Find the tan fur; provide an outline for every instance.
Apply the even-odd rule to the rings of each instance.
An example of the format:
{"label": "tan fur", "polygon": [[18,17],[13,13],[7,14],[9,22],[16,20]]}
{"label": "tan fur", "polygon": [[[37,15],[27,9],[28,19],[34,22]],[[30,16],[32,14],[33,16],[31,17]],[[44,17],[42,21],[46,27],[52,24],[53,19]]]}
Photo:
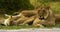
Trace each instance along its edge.
{"label": "tan fur", "polygon": [[41,13],[40,14],[41,17],[42,15],[44,17],[43,21],[44,19],[44,25],[48,26],[52,26],[55,25],[55,17],[50,7],[49,6],[47,7],[43,7],[43,9],[39,12],[43,11],[47,12],[45,13],[41,12],[44,13],[41,15]]}
{"label": "tan fur", "polygon": [[[12,24],[17,25],[23,24],[22,25],[30,23],[32,20],[33,22],[32,26],[33,24],[33,26],[44,27],[43,25],[48,25],[46,26],[55,25],[55,19],[52,11],[50,11],[52,10],[45,7],[41,8],[43,9],[38,8],[40,9],[30,10],[25,10],[20,13],[18,14],[20,15],[12,16],[12,22],[13,20]],[[42,19],[39,18],[45,18],[43,19],[45,21],[42,21]]]}
{"label": "tan fur", "polygon": [[33,26],[38,27],[44,27],[41,22],[42,22],[39,18],[35,18],[34,23],[33,21]]}
{"label": "tan fur", "polygon": [[4,25],[6,25],[6,26],[10,25],[10,24],[12,17],[13,16],[9,16],[6,20],[5,18]]}

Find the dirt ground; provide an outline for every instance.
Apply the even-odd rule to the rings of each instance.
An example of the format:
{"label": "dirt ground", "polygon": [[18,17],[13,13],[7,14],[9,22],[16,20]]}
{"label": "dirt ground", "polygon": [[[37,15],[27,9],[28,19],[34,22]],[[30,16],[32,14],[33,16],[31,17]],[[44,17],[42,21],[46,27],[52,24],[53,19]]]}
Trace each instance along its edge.
{"label": "dirt ground", "polygon": [[13,30],[0,30],[0,32],[60,32],[60,29],[59,28],[47,29],[35,28],[37,29],[25,29]]}

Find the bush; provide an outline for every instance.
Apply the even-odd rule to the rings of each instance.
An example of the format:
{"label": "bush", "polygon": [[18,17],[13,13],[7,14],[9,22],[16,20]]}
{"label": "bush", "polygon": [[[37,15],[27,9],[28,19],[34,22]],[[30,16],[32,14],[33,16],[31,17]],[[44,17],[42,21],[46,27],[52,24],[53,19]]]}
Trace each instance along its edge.
{"label": "bush", "polygon": [[[33,5],[30,4],[29,0],[0,0],[0,12],[4,13],[11,14],[14,12],[18,11],[20,9],[33,9],[34,8]],[[2,12],[2,10],[3,10],[3,11]]]}

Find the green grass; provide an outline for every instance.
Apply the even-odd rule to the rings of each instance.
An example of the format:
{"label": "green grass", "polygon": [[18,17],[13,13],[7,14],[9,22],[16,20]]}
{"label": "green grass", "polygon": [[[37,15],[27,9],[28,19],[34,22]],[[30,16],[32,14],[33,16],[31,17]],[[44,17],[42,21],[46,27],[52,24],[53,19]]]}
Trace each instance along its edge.
{"label": "green grass", "polygon": [[15,29],[21,29],[30,28],[32,27],[24,26],[0,26],[0,29],[10,29],[8,30]]}
{"label": "green grass", "polygon": [[20,26],[1,26],[0,24],[0,29],[7,30],[7,29],[10,30],[14,29],[13,30],[20,29],[24,29],[33,28],[31,29],[36,28],[40,28],[40,27],[28,26],[24,25]]}
{"label": "green grass", "polygon": [[53,28],[51,27],[35,27],[31,25],[27,26],[27,25],[15,26],[4,26],[0,25],[0,29],[7,30],[13,30],[22,29],[26,29],[33,28],[31,29],[40,28]]}
{"label": "green grass", "polygon": [[[46,3],[47,6],[50,6],[54,13],[60,13],[60,2],[58,1],[47,0],[43,3]],[[43,0],[36,0],[38,1],[32,0],[30,0],[30,3],[34,6],[40,6],[41,7],[42,3],[41,5],[42,1]],[[48,2],[47,3],[47,1],[48,1]]]}
{"label": "green grass", "polygon": [[54,13],[60,13],[60,2],[51,2],[50,5]]}
{"label": "green grass", "polygon": [[56,24],[55,28],[56,26],[56,28],[60,28],[60,24]]}
{"label": "green grass", "polygon": [[[40,27],[35,27],[31,25],[32,26],[21,25],[23,26],[4,26],[0,25],[0,29],[7,30],[12,30],[23,29],[27,29],[32,28],[33,29],[38,28],[42,28]],[[52,28],[57,27],[55,28],[60,28],[60,24],[56,24],[55,26],[47,27],[42,27],[44,28]]]}

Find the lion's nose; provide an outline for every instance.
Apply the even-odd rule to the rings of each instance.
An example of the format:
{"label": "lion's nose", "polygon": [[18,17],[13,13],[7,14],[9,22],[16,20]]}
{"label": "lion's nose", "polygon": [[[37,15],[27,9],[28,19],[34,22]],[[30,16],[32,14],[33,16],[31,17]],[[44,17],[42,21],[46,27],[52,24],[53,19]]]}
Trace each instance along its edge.
{"label": "lion's nose", "polygon": [[39,19],[43,20],[45,18],[42,16],[41,15]]}

